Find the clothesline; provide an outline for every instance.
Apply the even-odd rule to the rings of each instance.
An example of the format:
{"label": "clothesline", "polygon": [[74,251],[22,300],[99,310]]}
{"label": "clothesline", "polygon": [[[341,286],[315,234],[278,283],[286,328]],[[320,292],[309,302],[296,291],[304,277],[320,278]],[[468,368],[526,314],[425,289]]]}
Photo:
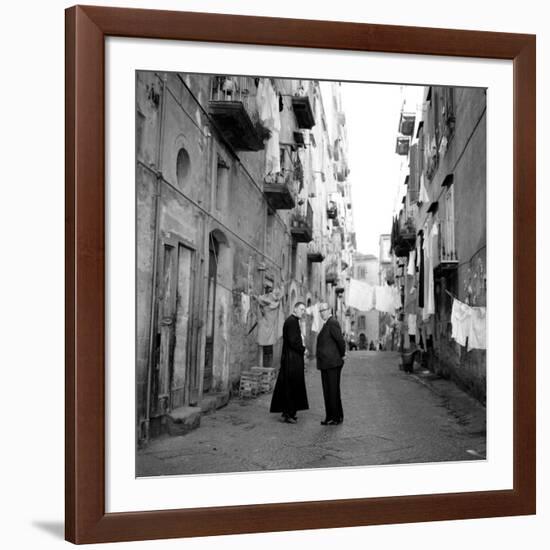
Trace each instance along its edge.
{"label": "clothesline", "polygon": [[351,278],[349,286],[349,291],[347,299],[347,305],[361,311],[369,311],[373,309],[383,312],[394,314],[396,309],[400,308],[400,297],[396,287],[385,285],[372,285],[364,281]]}
{"label": "clothesline", "polygon": [[460,300],[448,290],[446,289],[444,289],[447,294],[452,298],[465,305],[470,305],[465,302],[461,300]]}
{"label": "clothesline", "polygon": [[475,307],[486,307],[484,306],[475,306],[467,303],[459,299],[449,291],[446,289],[445,288],[445,292],[453,299],[467,306],[472,308]]}

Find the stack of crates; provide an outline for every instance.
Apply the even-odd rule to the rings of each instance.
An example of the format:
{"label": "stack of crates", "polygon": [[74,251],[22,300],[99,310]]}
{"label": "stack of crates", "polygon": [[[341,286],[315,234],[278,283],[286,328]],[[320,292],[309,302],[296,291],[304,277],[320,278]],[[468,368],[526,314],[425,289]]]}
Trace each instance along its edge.
{"label": "stack of crates", "polygon": [[272,391],[275,383],[276,375],[275,368],[271,367],[252,367],[251,371],[260,375],[259,389],[261,393],[268,393]]}
{"label": "stack of crates", "polygon": [[239,398],[245,398],[256,397],[260,391],[260,387],[261,373],[250,371],[245,371],[241,373],[239,391]]}

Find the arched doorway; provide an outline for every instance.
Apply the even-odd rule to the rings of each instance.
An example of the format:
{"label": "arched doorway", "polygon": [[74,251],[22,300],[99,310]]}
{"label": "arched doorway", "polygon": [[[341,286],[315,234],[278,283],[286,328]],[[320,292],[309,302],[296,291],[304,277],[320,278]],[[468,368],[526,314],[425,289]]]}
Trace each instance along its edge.
{"label": "arched doorway", "polygon": [[203,392],[209,392],[212,386],[213,370],[214,338],[215,332],[215,311],[218,261],[219,255],[219,242],[211,232],[209,238],[209,256],[207,286],[207,314],[206,329],[205,352],[205,363],[203,377]]}
{"label": "arched doorway", "polygon": [[[223,303],[224,287],[228,287],[231,283],[231,266],[228,242],[225,236],[221,231],[216,229],[209,234],[209,254],[206,296],[206,330],[203,379],[203,394],[213,390],[216,383],[216,378],[223,378],[224,363],[226,358],[218,349],[222,343],[222,334],[225,321],[222,303],[220,303],[220,295]],[[221,281],[223,286],[217,288]],[[223,284],[222,280],[228,284]]]}
{"label": "arched doorway", "polygon": [[290,303],[288,304],[289,308],[289,311],[292,312],[294,308],[294,306],[297,300],[297,295],[295,290],[293,288],[291,292]]}

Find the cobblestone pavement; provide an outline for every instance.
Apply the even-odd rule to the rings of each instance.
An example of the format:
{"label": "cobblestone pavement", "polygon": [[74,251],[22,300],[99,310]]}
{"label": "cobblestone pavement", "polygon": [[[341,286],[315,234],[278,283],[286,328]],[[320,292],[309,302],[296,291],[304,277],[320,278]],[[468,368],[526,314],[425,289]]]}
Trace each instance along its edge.
{"label": "cobblestone pavement", "polygon": [[271,393],[249,400],[232,399],[226,407],[204,416],[198,429],[183,436],[163,437],[153,441],[137,455],[137,476],[211,473],[348,466],[471,460],[484,459],[486,450],[486,423],[485,408],[450,382],[423,373],[410,375],[398,369],[399,355],[393,352],[349,352],[342,375],[342,394],[345,422],[337,426],[320,426],[324,413],[320,375],[312,361],[305,369],[310,410],[298,412],[298,424],[284,424],[279,415],[269,413]]}

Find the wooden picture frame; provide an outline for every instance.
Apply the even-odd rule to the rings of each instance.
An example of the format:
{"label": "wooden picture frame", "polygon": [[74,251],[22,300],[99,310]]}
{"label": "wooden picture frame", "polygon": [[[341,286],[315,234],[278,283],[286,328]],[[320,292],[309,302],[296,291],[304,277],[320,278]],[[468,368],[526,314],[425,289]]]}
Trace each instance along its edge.
{"label": "wooden picture frame", "polygon": [[[78,6],[66,10],[66,535],[73,544],[307,529],[534,514],[536,502],[536,478],[535,321],[536,316],[535,89],[536,39],[531,35],[226,15]],[[110,36],[317,48],[513,60],[514,80],[513,196],[514,206],[514,291],[513,490],[303,502],[120,513],[105,513],[105,142],[104,42]]]}

